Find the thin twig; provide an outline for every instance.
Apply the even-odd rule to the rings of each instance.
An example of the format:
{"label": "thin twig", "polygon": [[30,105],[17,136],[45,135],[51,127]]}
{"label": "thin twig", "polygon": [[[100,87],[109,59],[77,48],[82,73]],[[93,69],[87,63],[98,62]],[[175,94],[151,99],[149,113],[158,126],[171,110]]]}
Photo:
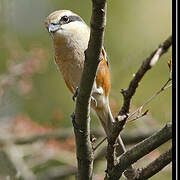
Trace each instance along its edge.
{"label": "thin twig", "polygon": [[[116,119],[116,121],[113,125],[112,132],[110,137],[108,137],[107,157],[107,170],[110,171],[113,169],[114,163],[114,155],[116,145],[115,147],[116,140],[120,133],[123,129],[128,119],[128,115],[130,107],[131,100],[133,96],[135,93],[140,81],[141,81],[147,71],[153,67],[157,62],[162,55],[166,52],[172,44],[172,36],[171,36],[166,40],[165,40],[163,44],[158,47],[149,57],[145,59],[140,67],[134,77],[131,81],[129,85],[128,89],[123,90],[121,91],[123,95],[124,100],[123,105],[118,115],[115,119]],[[108,179],[108,177],[106,174],[106,179]],[[131,165],[130,163],[129,166]]]}
{"label": "thin twig", "polygon": [[127,121],[127,123],[135,121],[147,115],[147,114],[149,110],[146,110],[145,112],[140,115],[137,116],[133,119]]}
{"label": "thin twig", "polygon": [[122,92],[124,99],[124,103],[118,115],[121,116],[128,113],[129,111],[130,103],[133,95],[134,95],[139,84],[139,83],[147,71],[153,66],[154,66],[162,55],[167,52],[167,51],[172,44],[172,36],[170,36],[167,40],[154,51],[149,57],[144,60],[141,66],[130,83],[128,89],[122,90]]}
{"label": "thin twig", "polygon": [[[125,145],[129,145],[136,144],[151,136],[153,135],[151,134],[153,134],[158,130],[151,130],[147,131],[149,130],[144,131],[142,127],[142,130],[131,131],[125,134],[126,133],[122,133],[121,136],[122,139],[125,144]],[[96,152],[95,155],[95,163],[96,161],[96,160],[101,158],[104,157],[105,157],[106,153],[107,145],[103,144],[100,145],[103,146],[100,150],[101,151]],[[98,149],[100,147],[99,145]]]}
{"label": "thin twig", "polygon": [[107,138],[108,137],[106,137],[104,138],[93,148],[93,149],[95,153],[95,151],[102,143],[103,145],[103,141],[104,143]]}
{"label": "thin twig", "polygon": [[[162,92],[168,88],[172,86],[172,84],[168,85],[168,84],[172,79],[169,78],[162,87],[159,91],[158,91],[151,97],[142,105],[135,111],[128,116],[128,119],[133,116],[138,112],[140,111],[148,104],[157,96]],[[138,117],[134,118],[136,119],[128,120],[128,122],[131,122],[140,118],[144,116],[140,116]]]}

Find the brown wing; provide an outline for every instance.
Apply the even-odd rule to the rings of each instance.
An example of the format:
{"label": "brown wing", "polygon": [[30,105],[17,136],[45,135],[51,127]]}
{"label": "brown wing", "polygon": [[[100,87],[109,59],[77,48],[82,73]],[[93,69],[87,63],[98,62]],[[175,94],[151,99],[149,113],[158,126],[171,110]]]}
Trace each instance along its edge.
{"label": "brown wing", "polygon": [[111,86],[110,73],[108,65],[108,60],[107,62],[106,54],[104,49],[102,49],[102,59],[99,64],[96,76],[96,81],[97,87],[102,87],[105,93],[105,96],[108,96],[110,91]]}

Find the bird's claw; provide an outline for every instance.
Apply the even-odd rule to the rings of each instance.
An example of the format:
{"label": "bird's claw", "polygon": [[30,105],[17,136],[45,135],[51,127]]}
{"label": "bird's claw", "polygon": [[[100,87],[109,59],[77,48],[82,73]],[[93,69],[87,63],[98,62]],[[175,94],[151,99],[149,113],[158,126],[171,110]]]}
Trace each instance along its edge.
{"label": "bird's claw", "polygon": [[73,100],[74,102],[78,94],[79,90],[79,88],[77,87],[75,92],[72,98]]}
{"label": "bird's claw", "polygon": [[97,101],[92,95],[91,97],[92,103],[96,105],[94,106],[97,107]]}
{"label": "bird's claw", "polygon": [[83,132],[78,126],[75,120],[75,113],[74,111],[71,115],[73,127],[79,131],[80,133],[84,133]]}

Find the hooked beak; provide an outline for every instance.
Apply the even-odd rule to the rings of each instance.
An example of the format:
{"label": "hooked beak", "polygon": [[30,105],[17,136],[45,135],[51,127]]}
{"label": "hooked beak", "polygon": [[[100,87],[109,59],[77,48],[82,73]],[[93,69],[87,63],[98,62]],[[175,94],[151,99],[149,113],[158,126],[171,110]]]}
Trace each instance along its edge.
{"label": "hooked beak", "polygon": [[47,28],[49,33],[54,33],[60,29],[61,29],[60,25],[58,24],[49,24]]}

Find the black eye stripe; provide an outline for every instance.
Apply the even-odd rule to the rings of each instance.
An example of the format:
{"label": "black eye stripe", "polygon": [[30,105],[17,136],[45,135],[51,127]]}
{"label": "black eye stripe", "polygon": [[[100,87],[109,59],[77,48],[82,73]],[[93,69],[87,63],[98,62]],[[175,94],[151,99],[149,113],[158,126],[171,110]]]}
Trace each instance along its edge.
{"label": "black eye stripe", "polygon": [[68,19],[69,17],[69,22],[78,21],[84,21],[78,16],[69,16]]}
{"label": "black eye stripe", "polygon": [[79,16],[75,16],[71,15],[73,16],[67,16],[68,20],[69,21],[63,21],[63,17],[61,18],[59,23],[61,24],[59,25],[67,24],[71,22],[78,21],[84,22],[83,21]]}

